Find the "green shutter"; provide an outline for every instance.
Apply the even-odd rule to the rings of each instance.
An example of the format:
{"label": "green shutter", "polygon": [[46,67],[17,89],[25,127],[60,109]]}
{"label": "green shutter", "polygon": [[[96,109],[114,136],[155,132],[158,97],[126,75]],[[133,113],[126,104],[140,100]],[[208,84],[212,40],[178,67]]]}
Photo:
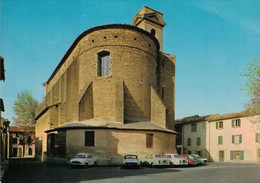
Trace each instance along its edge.
{"label": "green shutter", "polygon": [[240,151],[240,160],[244,160],[244,151]]}
{"label": "green shutter", "polygon": [[239,143],[242,143],[242,135],[243,134],[239,135]]}
{"label": "green shutter", "polygon": [[230,151],[230,159],[233,160],[234,152],[232,151]]}
{"label": "green shutter", "polygon": [[232,120],[232,127],[234,127],[234,120]]}
{"label": "green shutter", "polygon": [[242,120],[238,119],[239,127],[241,127],[241,121]]}
{"label": "green shutter", "polygon": [[223,144],[223,141],[222,136],[218,136],[218,144]]}
{"label": "green shutter", "polygon": [[232,144],[234,144],[235,140],[235,136],[233,134],[232,136]]}
{"label": "green shutter", "polygon": [[218,122],[216,122],[216,129],[218,129]]}
{"label": "green shutter", "polygon": [[200,140],[201,140],[199,136],[197,139],[197,145],[200,145]]}
{"label": "green shutter", "polygon": [[256,135],[256,142],[259,142],[259,137],[258,139],[259,134],[257,132]]}

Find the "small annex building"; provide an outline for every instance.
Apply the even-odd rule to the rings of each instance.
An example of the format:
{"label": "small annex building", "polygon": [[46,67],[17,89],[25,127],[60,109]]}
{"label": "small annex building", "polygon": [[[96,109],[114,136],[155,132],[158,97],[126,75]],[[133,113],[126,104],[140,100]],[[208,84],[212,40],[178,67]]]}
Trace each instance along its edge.
{"label": "small annex building", "polygon": [[91,28],[82,33],[73,43],[60,62],[44,86],[46,91],[44,100],[37,110],[36,121],[36,157],[43,159],[47,157],[70,157],[80,152],[90,152],[100,157],[119,158],[126,153],[135,153],[141,157],[151,153],[164,153],[171,152],[176,153],[175,139],[177,134],[174,129],[175,56],[162,52],[163,28],[166,24],[163,20],[163,14],[146,6],[145,6],[134,16],[133,25],[121,24],[112,24],[99,26]]}

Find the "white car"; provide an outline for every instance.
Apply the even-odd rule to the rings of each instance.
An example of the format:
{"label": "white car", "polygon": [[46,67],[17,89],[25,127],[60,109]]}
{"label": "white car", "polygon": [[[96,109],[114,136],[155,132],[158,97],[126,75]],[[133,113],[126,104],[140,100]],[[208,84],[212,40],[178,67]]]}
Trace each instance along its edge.
{"label": "white car", "polygon": [[207,163],[207,158],[203,158],[197,154],[191,154],[203,162],[204,164]]}
{"label": "white car", "polygon": [[141,164],[145,166],[149,166],[153,167],[158,166],[169,166],[170,164],[170,160],[166,158],[167,157],[163,154],[149,154],[151,155],[147,155],[143,160],[142,158]]}
{"label": "white car", "polygon": [[93,157],[91,154],[87,153],[78,153],[74,158],[70,160],[69,164],[71,167],[76,166],[84,166],[82,167],[92,166],[96,165],[97,158]]}
{"label": "white car", "polygon": [[170,161],[172,165],[181,166],[185,165],[186,166],[188,165],[188,161],[182,157],[178,154],[167,153],[169,154],[165,154],[166,156]]}
{"label": "white car", "polygon": [[134,168],[138,168],[140,167],[140,163],[138,159],[138,156],[134,154],[125,154],[122,162],[122,168],[132,167]]}

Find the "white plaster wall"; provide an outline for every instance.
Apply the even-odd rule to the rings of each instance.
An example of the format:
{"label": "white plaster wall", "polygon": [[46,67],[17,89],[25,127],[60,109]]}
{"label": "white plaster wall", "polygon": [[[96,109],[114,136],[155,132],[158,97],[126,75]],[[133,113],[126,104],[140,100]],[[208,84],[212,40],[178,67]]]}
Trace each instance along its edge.
{"label": "white plaster wall", "polygon": [[[184,136],[183,141],[184,148],[188,149],[187,150],[186,153],[189,151],[191,151],[192,154],[196,153],[197,151],[201,151],[202,153],[202,157],[207,157],[206,140],[206,131],[207,125],[206,121],[199,121],[201,122],[188,123],[183,125],[183,132]],[[191,124],[193,124],[196,123],[197,125],[197,131],[195,132],[191,132]],[[197,138],[199,137],[201,138],[201,142],[200,145],[197,145]],[[188,144],[188,138],[191,138],[191,144],[189,147]]]}

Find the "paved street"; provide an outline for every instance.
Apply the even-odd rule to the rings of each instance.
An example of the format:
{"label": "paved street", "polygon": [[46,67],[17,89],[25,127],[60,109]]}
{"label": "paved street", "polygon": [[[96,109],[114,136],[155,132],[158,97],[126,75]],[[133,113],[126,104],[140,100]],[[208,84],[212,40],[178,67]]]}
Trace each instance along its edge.
{"label": "paved street", "polygon": [[57,183],[66,182],[72,183],[85,182],[101,182],[112,183],[119,182],[125,183],[132,182],[130,183],[140,182],[144,183],[146,182],[153,183],[163,182],[186,183],[260,183],[260,164],[252,164],[230,163],[223,164],[219,163],[211,163],[206,166],[183,168],[151,168],[129,169],[122,169],[118,167],[92,167],[84,169],[71,169],[65,166],[59,165],[50,165],[32,160],[11,160],[8,175],[8,183],[24,183],[22,182],[30,183],[49,183],[53,182]]}

